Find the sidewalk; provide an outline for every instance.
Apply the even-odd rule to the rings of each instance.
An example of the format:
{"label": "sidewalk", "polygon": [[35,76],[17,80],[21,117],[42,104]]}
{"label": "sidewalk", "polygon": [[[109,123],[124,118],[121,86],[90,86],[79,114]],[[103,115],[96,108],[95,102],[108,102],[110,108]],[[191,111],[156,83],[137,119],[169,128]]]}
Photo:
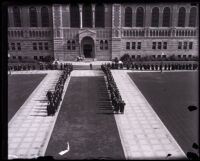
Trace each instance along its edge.
{"label": "sidewalk", "polygon": [[[48,73],[42,81],[32,93],[21,107],[10,121],[8,125],[8,159],[23,158],[35,158],[39,156],[44,156],[46,148],[48,144],[55,122],[60,109],[60,105],[58,108],[58,112],[53,116],[47,116],[46,106],[47,106],[46,92],[49,90],[53,90],[62,71],[58,71],[32,71],[14,72],[14,74],[33,74]],[[70,76],[66,81],[63,92],[63,98],[66,91],[70,78]],[[62,101],[60,104],[61,105]]]}
{"label": "sidewalk", "polygon": [[186,158],[185,154],[179,146],[176,141],[164,125],[145,98],[139,90],[135,84],[130,78],[127,73],[127,70],[112,70],[112,73],[122,97],[126,104],[125,109],[125,113],[116,115],[115,116],[116,121],[123,148],[125,153],[126,159],[171,159]]}

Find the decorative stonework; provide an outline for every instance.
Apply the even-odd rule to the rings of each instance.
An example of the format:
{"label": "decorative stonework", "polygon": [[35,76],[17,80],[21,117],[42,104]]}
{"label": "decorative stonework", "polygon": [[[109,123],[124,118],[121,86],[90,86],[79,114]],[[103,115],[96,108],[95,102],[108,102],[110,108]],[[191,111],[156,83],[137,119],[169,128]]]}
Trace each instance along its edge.
{"label": "decorative stonework", "polygon": [[84,30],[79,30],[79,44],[83,38],[88,36],[89,37],[93,38],[93,40],[96,40],[96,31],[95,30],[91,30],[88,29]]}

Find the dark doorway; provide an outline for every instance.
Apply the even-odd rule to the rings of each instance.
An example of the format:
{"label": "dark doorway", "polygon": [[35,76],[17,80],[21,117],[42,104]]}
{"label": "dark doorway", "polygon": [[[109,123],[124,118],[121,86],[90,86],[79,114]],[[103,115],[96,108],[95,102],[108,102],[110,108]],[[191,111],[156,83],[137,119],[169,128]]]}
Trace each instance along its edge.
{"label": "dark doorway", "polygon": [[83,47],[83,51],[85,58],[91,58],[92,56],[92,45],[88,44],[85,44]]}

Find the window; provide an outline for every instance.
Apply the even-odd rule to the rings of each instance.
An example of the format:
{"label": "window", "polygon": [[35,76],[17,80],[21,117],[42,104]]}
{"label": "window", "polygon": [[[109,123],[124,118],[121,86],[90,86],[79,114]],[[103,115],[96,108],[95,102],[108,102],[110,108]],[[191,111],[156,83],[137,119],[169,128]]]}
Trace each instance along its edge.
{"label": "window", "polygon": [[129,7],[128,6],[125,10],[125,27],[132,27],[132,9]]}
{"label": "window", "polygon": [[37,60],[37,56],[34,56],[34,60]]}
{"label": "window", "polygon": [[30,27],[37,27],[37,12],[35,7],[31,7],[30,9],[29,7],[30,21]]}
{"label": "window", "polygon": [[13,15],[14,23],[14,27],[21,27],[21,23],[20,14],[20,9],[18,7],[14,7],[13,10]]}
{"label": "window", "polygon": [[153,42],[152,45],[152,49],[154,49],[155,51],[156,47],[156,42]]}
{"label": "window", "polygon": [[136,27],[143,27],[144,15],[144,11],[142,7],[138,7],[140,8],[137,8],[136,15]]}
{"label": "window", "polygon": [[184,45],[183,47],[186,51],[187,47],[187,42],[184,42]]}
{"label": "window", "polygon": [[92,27],[92,9],[90,4],[84,4],[83,7],[83,27]]}
{"label": "window", "polygon": [[76,49],[75,42],[73,39],[72,44],[72,50],[75,50]]}
{"label": "window", "polygon": [[69,41],[67,41],[67,49],[70,50],[71,50],[71,42]]}
{"label": "window", "polygon": [[163,11],[163,27],[170,27],[170,8],[169,7],[165,7]]}
{"label": "window", "polygon": [[41,10],[41,15],[42,27],[49,27],[49,15],[48,8],[46,7],[42,7]]}
{"label": "window", "polygon": [[11,43],[11,46],[12,50],[15,50],[15,43]]}
{"label": "window", "polygon": [[42,60],[43,60],[43,56],[39,56],[39,59]]}
{"label": "window", "polygon": [[95,26],[98,27],[104,27],[104,16],[105,18],[104,13],[104,5],[102,4],[97,4],[95,10]]}
{"label": "window", "polygon": [[154,27],[158,27],[159,25],[159,10],[156,6],[154,9],[153,7],[152,14],[152,25],[150,26]]}
{"label": "window", "polygon": [[16,56],[11,57],[14,59],[16,59]]}
{"label": "window", "polygon": [[42,42],[39,42],[39,50],[43,50],[43,46]]}
{"label": "window", "polygon": [[195,7],[192,7],[190,10],[189,23],[189,27],[195,27],[196,26],[196,22],[197,10]]}
{"label": "window", "polygon": [[136,43],[134,42],[132,42],[132,49],[135,50]]}
{"label": "window", "polygon": [[77,4],[71,4],[70,7],[70,21],[71,27],[77,28],[75,27],[79,28],[80,26],[80,15],[79,8]]}
{"label": "window", "polygon": [[161,42],[158,42],[158,49],[161,49]]}
{"label": "window", "polygon": [[179,9],[178,20],[178,27],[185,27],[185,19],[186,11],[184,7],[182,7]]}
{"label": "window", "polygon": [[18,59],[21,60],[23,58],[20,56],[18,56]]}
{"label": "window", "polygon": [[141,42],[138,42],[137,45],[137,49],[141,49]]}
{"label": "window", "polygon": [[130,42],[126,42],[126,49],[130,49]]}
{"label": "window", "polygon": [[100,43],[100,50],[103,50],[103,40],[101,40]]}
{"label": "window", "polygon": [[157,55],[157,58],[161,58],[161,55]]}
{"label": "window", "polygon": [[167,42],[163,42],[163,49],[167,49]]}
{"label": "window", "polygon": [[182,42],[178,42],[178,49],[182,49]]}
{"label": "window", "polygon": [[109,41],[105,40],[105,50],[109,49],[108,48],[108,42]]}
{"label": "window", "polygon": [[37,43],[33,43],[33,50],[37,50]]}
{"label": "window", "polygon": [[189,49],[192,49],[193,47],[193,42],[189,42]]}
{"label": "window", "polygon": [[17,43],[17,49],[20,50],[21,50],[21,44],[19,43]]}
{"label": "window", "polygon": [[44,45],[45,50],[46,50],[50,49],[48,47],[48,42],[45,42]]}

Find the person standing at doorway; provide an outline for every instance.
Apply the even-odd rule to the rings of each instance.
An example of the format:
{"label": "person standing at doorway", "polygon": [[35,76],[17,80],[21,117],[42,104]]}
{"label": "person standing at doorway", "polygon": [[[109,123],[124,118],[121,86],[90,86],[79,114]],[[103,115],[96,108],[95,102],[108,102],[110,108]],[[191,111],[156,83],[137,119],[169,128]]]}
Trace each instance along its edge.
{"label": "person standing at doorway", "polygon": [[90,70],[94,69],[93,68],[92,64],[90,62]]}

